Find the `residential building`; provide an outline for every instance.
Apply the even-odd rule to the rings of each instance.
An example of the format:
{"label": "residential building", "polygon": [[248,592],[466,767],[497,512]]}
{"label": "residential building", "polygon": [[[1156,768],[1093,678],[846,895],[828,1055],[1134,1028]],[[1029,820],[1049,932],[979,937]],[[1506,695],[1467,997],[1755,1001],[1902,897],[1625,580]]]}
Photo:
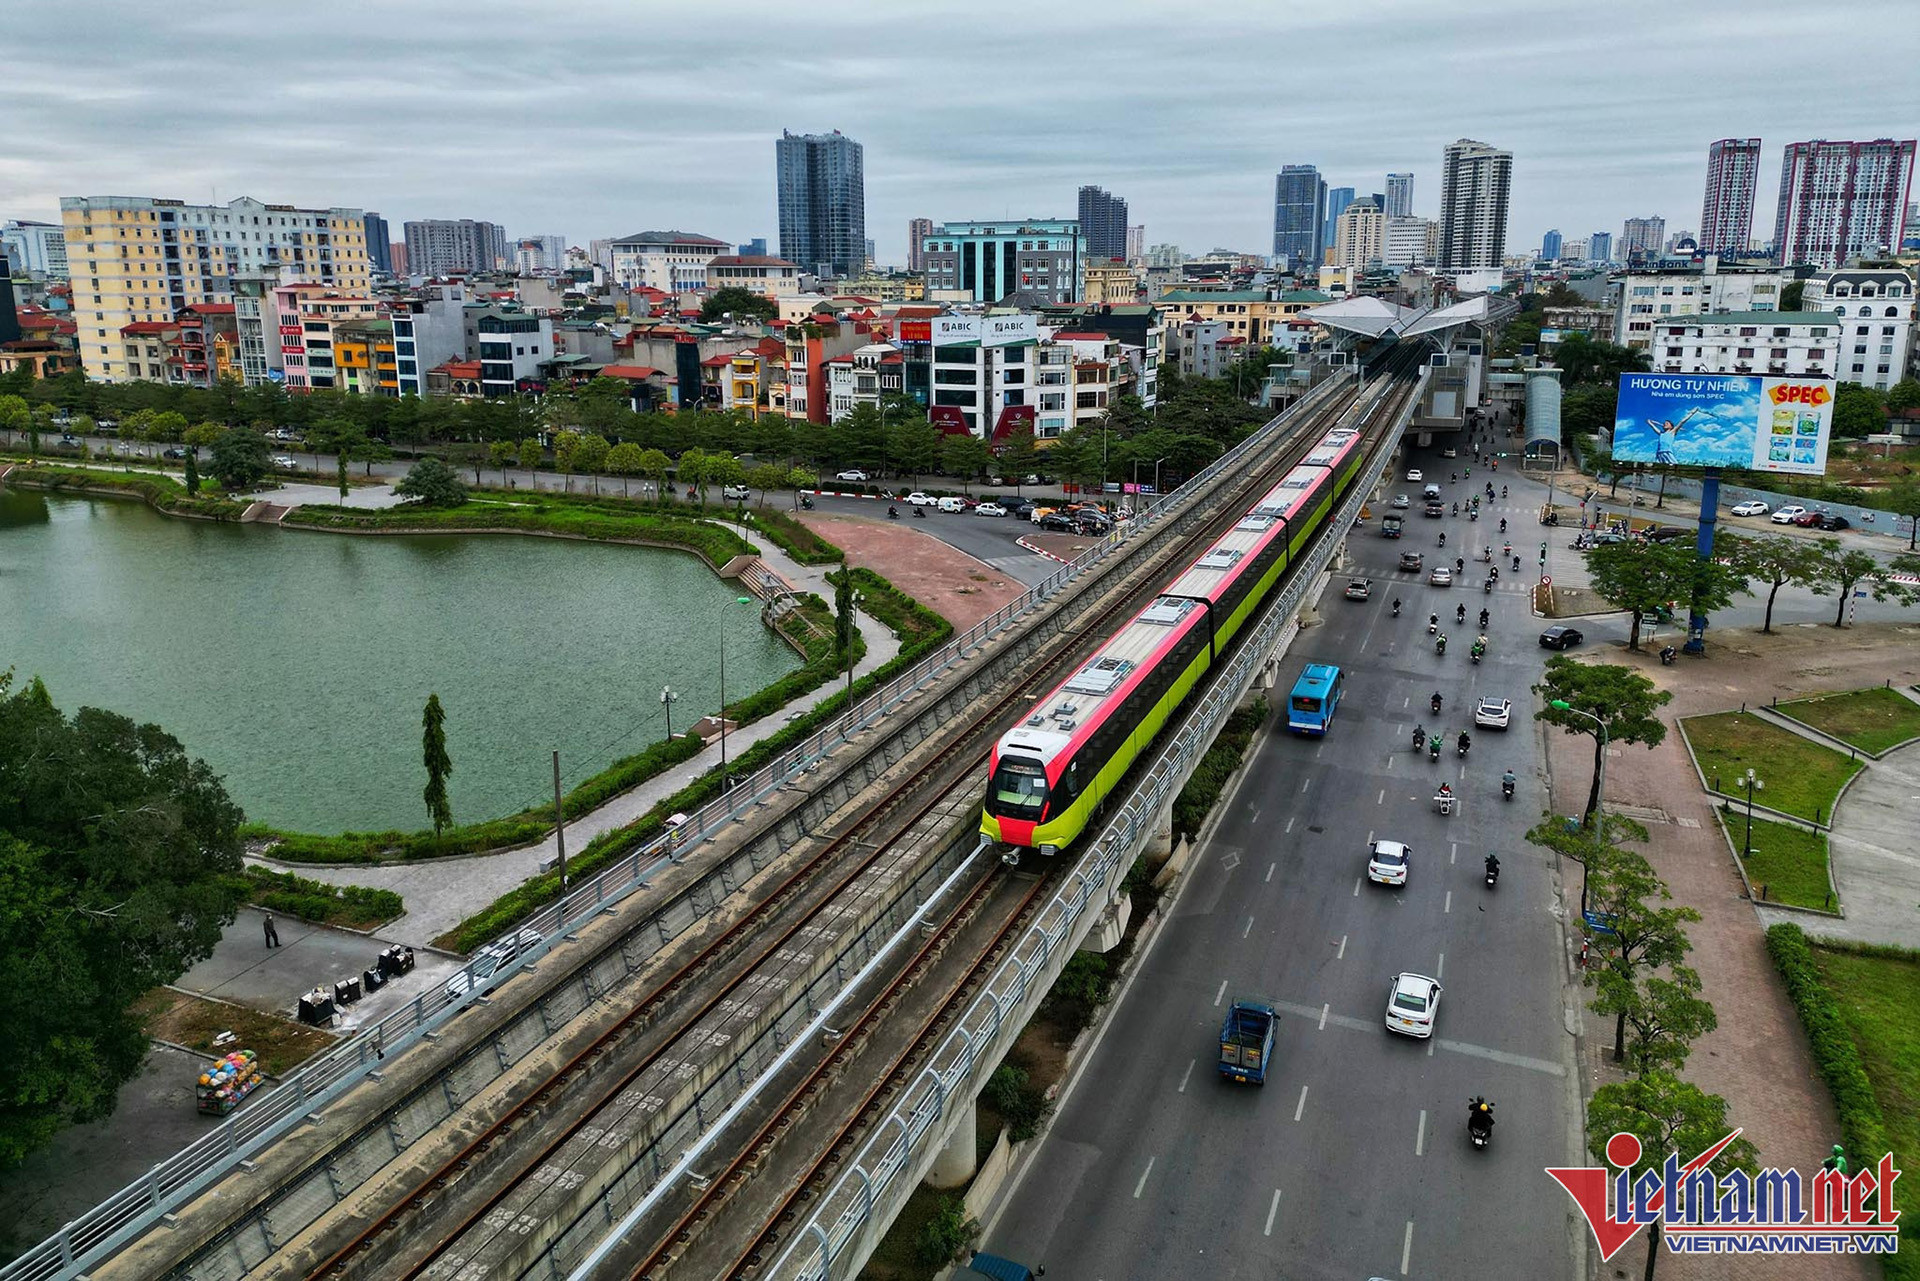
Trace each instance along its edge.
{"label": "residential building", "polygon": [[1331,265],[1364,267],[1383,260],[1385,215],[1376,197],[1365,197],[1347,202],[1336,221]]}
{"label": "residential building", "polygon": [[292,393],[339,387],[335,346],[336,328],[343,323],[381,319],[383,304],[369,295],[344,292],[322,285],[295,279],[283,281],[270,289],[271,311],[279,352],[278,361],[286,388]]}
{"label": "residential building", "polygon": [[1439,234],[1439,268],[1455,272],[1491,269],[1503,266],[1513,154],[1470,139],[1461,139],[1443,149],[1442,204]]}
{"label": "residential building", "polygon": [[[1053,364],[1044,366],[1041,357],[1044,333],[1033,313],[942,314],[929,319],[931,355],[931,400],[928,416],[941,430],[997,440],[1024,427],[1043,440],[1059,435],[1071,421],[1075,397],[1072,347],[1052,348]],[[1052,407],[1042,423],[1042,404]]]}
{"label": "residential building", "polygon": [[864,251],[862,263],[862,272],[871,271],[875,269],[877,263],[875,239],[869,237],[864,240]]}
{"label": "residential building", "polygon": [[1383,233],[1381,259],[1385,265],[1398,267],[1421,266],[1430,263],[1433,258],[1433,247],[1438,237],[1438,224],[1434,220],[1416,217],[1386,217]]}
{"label": "residential building", "polygon": [[392,275],[393,271],[390,228],[383,216],[376,212],[369,211],[364,216],[363,223],[365,240],[370,266],[373,271],[385,275]]}
{"label": "residential building", "polygon": [[1115,340],[1127,369],[1121,373],[1120,388],[1138,397],[1149,410],[1157,404],[1157,375],[1166,347],[1166,324],[1157,305],[1130,302],[1065,306],[1043,306],[1035,309],[1043,327],[1066,333],[1101,333]]}
{"label": "residential building", "polygon": [[1652,354],[1652,366],[1658,372],[1694,374],[1744,374],[1831,377],[1839,361],[1840,336],[1835,317],[1829,313],[1760,311],[1705,314],[1658,323]]}
{"label": "residential building", "polygon": [[1120,259],[1126,256],[1126,245],[1128,205],[1124,199],[1109,193],[1099,186],[1088,185],[1078,188],[1078,211],[1084,254],[1095,259]]}
{"label": "residential building", "polygon": [[787,417],[825,424],[830,421],[830,395],[827,368],[833,358],[851,353],[869,342],[869,335],[853,320],[818,316],[802,323],[788,326],[784,334],[786,382],[782,403]]}
{"label": "residential building", "polygon": [[535,235],[521,238],[515,242],[513,265],[520,276],[531,276],[542,273],[558,273],[564,269],[567,249],[565,237],[557,235]]}
{"label": "residential building", "polygon": [[904,395],[905,356],[890,343],[871,343],[830,359],[826,364],[830,422],[840,423],[858,406],[869,406],[878,412],[884,397]]}
{"label": "residential building", "polygon": [[463,400],[479,399],[482,395],[481,362],[476,360],[451,359],[427,371],[425,380],[428,395]]}
{"label": "residential building", "polygon": [[469,295],[463,282],[432,282],[388,301],[387,307],[393,333],[398,393],[422,396],[429,394],[428,377],[431,371],[449,361],[464,358],[466,352],[465,313]]}
{"label": "residential building", "polygon": [[1178,245],[1169,243],[1160,243],[1152,246],[1147,252],[1147,264],[1150,269],[1177,269],[1184,260],[1184,253]]}
{"label": "residential building", "polygon": [[1412,217],[1412,199],[1414,175],[1408,172],[1386,174],[1385,213],[1390,218]]}
{"label": "residential building", "polygon": [[396,397],[400,395],[393,324],[389,318],[341,322],[333,327],[333,351],[336,387],[350,394]]}
{"label": "residential building", "polygon": [[867,267],[863,147],[837,130],[828,135],[797,135],[784,131],[776,146],[780,256],[819,276],[848,277],[860,274]]}
{"label": "residential building", "polygon": [[1833,269],[1858,257],[1890,254],[1899,248],[1915,159],[1916,141],[1881,139],[1869,142],[1800,142],[1788,144],[1783,160],[1774,234],[1774,261],[1781,265],[1809,264]]}
{"label": "residential building", "polygon": [[1589,245],[1588,240],[1584,238],[1563,241],[1560,260],[1569,264],[1580,264],[1588,261]]}
{"label": "residential building", "polygon": [[1839,338],[1839,356],[1833,375],[1843,381],[1857,382],[1884,392],[1904,377],[1914,336],[1915,288],[1914,278],[1905,270],[1848,268],[1820,272],[1806,279],[1801,310],[1831,315]]}
{"label": "residential building", "polygon": [[1292,290],[1279,292],[1264,290],[1215,291],[1177,290],[1162,295],[1155,303],[1172,327],[1184,319],[1217,320],[1225,324],[1229,336],[1243,338],[1250,348],[1274,342],[1274,335],[1289,317],[1307,309],[1331,301],[1330,296],[1315,290]]}
{"label": "residential building", "polygon": [[177,325],[171,320],[135,321],[122,326],[118,335],[121,349],[119,355],[127,372],[126,377],[155,382],[166,380],[166,364]]}
{"label": "residential building", "polygon": [[13,271],[60,280],[68,279],[69,273],[65,233],[60,225],[21,219],[0,224],[0,250],[10,262]]}
{"label": "residential building", "polygon": [[1540,258],[1545,261],[1552,262],[1560,261],[1563,249],[1563,240],[1560,232],[1556,229],[1550,229],[1543,236]]}
{"label": "residential building", "polygon": [[1084,302],[1090,304],[1135,303],[1138,299],[1142,283],[1142,273],[1125,261],[1109,259],[1104,260],[1089,256],[1082,268],[1084,281]]}
{"label": "residential building", "polygon": [[[1122,353],[1120,343],[1107,333],[1100,331],[1059,331],[1043,341],[1042,348],[1066,349],[1069,353],[1067,368],[1071,370],[1071,400],[1065,406],[1068,430],[1078,427],[1097,427],[1115,400],[1131,382],[1132,370]],[[1042,377],[1058,368],[1058,362],[1043,360],[1039,366]],[[1040,389],[1042,400],[1039,411],[1046,412],[1050,393],[1044,383]]]}
{"label": "residential building", "polygon": [[1582,333],[1596,342],[1614,343],[1616,312],[1605,307],[1562,307],[1544,309],[1543,343],[1547,331],[1556,331],[1562,335],[1573,332]]}
{"label": "residential building", "polygon": [[1327,203],[1327,187],[1314,165],[1285,165],[1275,179],[1273,254],[1297,270],[1304,266],[1317,266],[1322,262]]}
{"label": "residential building", "polygon": [[925,299],[926,281],[924,275],[899,272],[882,272],[875,270],[845,282],[844,287],[848,294],[883,303],[916,302]]}
{"label": "residential building", "polygon": [[1728,256],[1745,255],[1751,237],[1752,213],[1757,182],[1761,148],[1761,138],[1728,139],[1714,141],[1710,146],[1698,245],[1703,252]]}
{"label": "residential building", "polygon": [[672,295],[704,290],[707,286],[707,265],[731,247],[727,242],[696,234],[668,229],[664,231],[645,231],[616,239],[611,246],[611,276],[614,283],[626,289],[651,288]]}
{"label": "residential building", "polygon": [[410,274],[428,277],[484,273],[505,269],[511,262],[508,239],[503,228],[491,222],[468,219],[411,220],[404,224],[407,266]]}
{"label": "residential building", "polygon": [[1321,245],[1323,262],[1334,250],[1339,215],[1355,200],[1355,189],[1351,187],[1338,187],[1328,189]]}
{"label": "residential building", "polygon": [[[30,369],[36,379],[45,379],[81,368],[76,351],[74,321],[31,304],[16,311],[12,290],[0,290],[0,375],[21,368]],[[0,280],[10,270],[4,250],[0,252]]]}
{"label": "residential building", "polygon": [[167,355],[167,382],[211,389],[227,377],[239,378],[238,333],[234,302],[189,304],[176,319],[171,351]]}
{"label": "residential building", "polygon": [[722,255],[712,258],[706,265],[705,287],[710,291],[726,288],[741,288],[771,298],[800,293],[802,270],[798,265],[783,258],[764,255]]}
{"label": "residential building", "polygon": [[1588,239],[1588,260],[1603,263],[1611,262],[1613,257],[1613,239],[1610,232],[1593,232]]}
{"label": "residential building", "polygon": [[1777,310],[1788,279],[1784,273],[1773,270],[1721,267],[1716,258],[1709,257],[1701,267],[1651,271],[1630,271],[1618,278],[1619,291],[1614,329],[1617,343],[1635,348],[1651,348],[1655,329],[1669,317],[1718,313]]}
{"label": "residential building", "polygon": [[1664,218],[1659,216],[1641,217],[1625,219],[1619,246],[1621,257],[1629,266],[1656,261],[1663,255],[1666,235]]}
{"label": "residential building", "polygon": [[351,293],[367,289],[370,272],[363,211],[356,209],[299,209],[243,197],[222,205],[197,206],[170,199],[130,197],[63,197],[61,203],[79,353],[90,375],[108,382],[133,377],[117,335],[125,324],[146,321],[168,321],[191,304],[233,301],[233,281],[242,275],[288,268],[310,281]]}
{"label": "residential building", "polygon": [[758,340],[753,346],[732,352],[726,358],[727,363],[721,372],[721,396],[719,408],[739,411],[756,418],[770,411],[770,394],[776,382],[784,383],[784,365],[785,345],[781,338],[766,337]]}
{"label": "residential building", "polygon": [[930,218],[918,217],[910,220],[908,226],[908,248],[907,271],[914,274],[925,274],[925,240],[933,234],[935,224]]}
{"label": "residential building", "polygon": [[278,273],[254,273],[233,278],[232,284],[240,376],[245,386],[259,386],[271,380],[277,380],[280,373],[280,341],[271,293],[278,280]]}
{"label": "residential building", "polygon": [[1224,322],[1192,316],[1168,328],[1168,352],[1174,367],[1184,376],[1215,378],[1223,376],[1227,366],[1245,350],[1245,340],[1230,334]]}
{"label": "residential building", "polygon": [[391,267],[392,274],[398,277],[405,277],[409,275],[409,263],[406,252],[406,246],[404,241],[396,241],[389,245],[388,257]]}
{"label": "residential building", "polygon": [[548,317],[495,308],[469,309],[468,316],[475,323],[478,340],[478,357],[481,363],[481,389],[484,397],[499,397],[537,389],[541,366],[554,357],[552,323]]}
{"label": "residential building", "polygon": [[1126,258],[1129,263],[1139,263],[1145,258],[1145,227],[1141,223],[1128,227],[1126,242]]}
{"label": "residential building", "polygon": [[940,224],[925,244],[928,294],[983,303],[997,302],[1019,292],[1037,302],[1068,302],[1080,299],[1083,292],[1081,266],[1084,243],[1077,219],[1026,219],[1022,220],[950,222]]}

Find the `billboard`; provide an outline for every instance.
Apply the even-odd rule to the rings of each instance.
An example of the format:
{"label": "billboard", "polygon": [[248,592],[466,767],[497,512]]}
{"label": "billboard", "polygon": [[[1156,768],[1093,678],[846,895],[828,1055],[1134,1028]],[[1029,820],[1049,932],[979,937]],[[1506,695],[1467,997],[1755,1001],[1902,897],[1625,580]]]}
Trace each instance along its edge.
{"label": "billboard", "polygon": [[950,315],[933,316],[930,323],[931,341],[937,347],[972,342],[984,348],[1038,341],[1039,335],[1038,317],[1030,314],[1000,315]]}
{"label": "billboard", "polygon": [[1626,373],[1620,377],[1612,451],[1615,461],[1709,467],[1738,467],[1773,473],[1824,474],[1833,412],[1833,382],[1825,378],[1747,375]]}

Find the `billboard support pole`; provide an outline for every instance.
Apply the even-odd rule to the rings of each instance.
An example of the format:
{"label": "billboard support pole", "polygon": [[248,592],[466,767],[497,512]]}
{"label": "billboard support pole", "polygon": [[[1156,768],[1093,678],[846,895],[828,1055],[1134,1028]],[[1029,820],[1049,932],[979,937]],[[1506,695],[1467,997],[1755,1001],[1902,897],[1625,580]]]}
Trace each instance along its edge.
{"label": "billboard support pole", "polygon": [[[1712,557],[1717,512],[1720,472],[1718,468],[1707,468],[1702,475],[1697,551],[1702,562],[1710,561]],[[1708,624],[1706,617],[1690,602],[1688,635],[1683,647],[1684,652],[1693,655],[1705,654],[1704,632]]]}

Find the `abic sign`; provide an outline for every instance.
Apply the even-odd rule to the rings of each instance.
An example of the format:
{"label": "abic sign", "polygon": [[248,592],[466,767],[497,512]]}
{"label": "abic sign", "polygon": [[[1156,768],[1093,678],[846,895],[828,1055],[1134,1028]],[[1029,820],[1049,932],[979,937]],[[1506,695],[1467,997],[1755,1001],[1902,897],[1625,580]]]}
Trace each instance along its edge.
{"label": "abic sign", "polygon": [[1037,341],[1040,337],[1038,317],[1031,315],[993,316],[965,315],[941,315],[931,319],[931,340],[935,347],[976,341],[983,348]]}

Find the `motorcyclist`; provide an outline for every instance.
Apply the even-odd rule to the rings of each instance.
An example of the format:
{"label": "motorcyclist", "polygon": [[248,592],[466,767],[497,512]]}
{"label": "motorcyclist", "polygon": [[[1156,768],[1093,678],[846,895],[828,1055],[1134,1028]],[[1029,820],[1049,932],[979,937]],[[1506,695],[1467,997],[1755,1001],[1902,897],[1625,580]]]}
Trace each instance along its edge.
{"label": "motorcyclist", "polygon": [[1436,653],[1443,656],[1449,639],[1445,633],[1440,633],[1436,639]]}
{"label": "motorcyclist", "polygon": [[1429,738],[1428,745],[1430,759],[1434,760],[1438,760],[1441,748],[1440,738],[1437,733]]}
{"label": "motorcyclist", "polygon": [[1508,527],[1506,518],[1500,518],[1500,532],[1505,535]]}
{"label": "motorcyclist", "polygon": [[1457,517],[1459,514],[1459,505],[1457,501],[1452,504],[1451,513],[1452,515]]}
{"label": "motorcyclist", "polygon": [[1457,625],[1464,625],[1466,612],[1466,608],[1463,602],[1457,606],[1456,613],[1456,621]]}
{"label": "motorcyclist", "polygon": [[[1507,794],[1511,794],[1517,783],[1517,778],[1515,772],[1509,768],[1502,773],[1502,787]],[[1489,867],[1497,867],[1497,859],[1489,854]]]}
{"label": "motorcyclist", "polygon": [[1432,635],[1437,633],[1439,619],[1437,613],[1429,615],[1429,634]]}
{"label": "motorcyclist", "polygon": [[1489,567],[1489,576],[1491,580],[1497,582],[1500,570],[1498,566],[1494,565]]}
{"label": "motorcyclist", "polygon": [[913,513],[916,518],[925,518],[926,508],[921,505],[916,505]]}
{"label": "motorcyclist", "polygon": [[1446,534],[1443,530],[1438,537],[1438,545],[1442,547],[1446,546]]}
{"label": "motorcyclist", "polygon": [[1508,487],[1504,483],[1501,487],[1501,497],[1504,498],[1508,496]]}
{"label": "motorcyclist", "polygon": [[1516,573],[1521,569],[1520,558],[1517,554],[1513,556],[1513,569]]}
{"label": "motorcyclist", "polygon": [[1496,854],[1489,852],[1485,858],[1485,874],[1497,880],[1499,872],[1499,861]]}
{"label": "motorcyclist", "polygon": [[1392,615],[1397,618],[1400,612],[1402,603],[1399,597],[1395,597],[1392,602]]}
{"label": "motorcyclist", "polygon": [[1477,1095],[1470,1103],[1469,1129],[1475,1133],[1486,1134],[1490,1132],[1494,1123],[1493,1112],[1494,1104]]}
{"label": "motorcyclist", "polygon": [[1455,569],[1456,574],[1464,573],[1464,559],[1456,556]]}
{"label": "motorcyclist", "polygon": [[1483,633],[1487,627],[1490,615],[1488,610],[1484,608],[1480,611],[1479,618],[1479,625]]}
{"label": "motorcyclist", "polygon": [[1426,744],[1426,734],[1423,724],[1417,724],[1413,736],[1413,747],[1416,752],[1420,751]]}
{"label": "motorcyclist", "polygon": [[899,514],[896,506],[889,505],[887,512],[889,519],[899,519]]}
{"label": "motorcyclist", "polygon": [[1457,746],[1458,751],[1463,755],[1470,749],[1471,741],[1470,734],[1464,730],[1458,735]]}
{"label": "motorcyclist", "polygon": [[1459,479],[1459,476],[1457,472],[1450,473],[1450,482],[1457,483]]}
{"label": "motorcyclist", "polygon": [[1432,694],[1430,702],[1431,709],[1434,714],[1439,714],[1443,705],[1443,699],[1441,693],[1437,691]]}

